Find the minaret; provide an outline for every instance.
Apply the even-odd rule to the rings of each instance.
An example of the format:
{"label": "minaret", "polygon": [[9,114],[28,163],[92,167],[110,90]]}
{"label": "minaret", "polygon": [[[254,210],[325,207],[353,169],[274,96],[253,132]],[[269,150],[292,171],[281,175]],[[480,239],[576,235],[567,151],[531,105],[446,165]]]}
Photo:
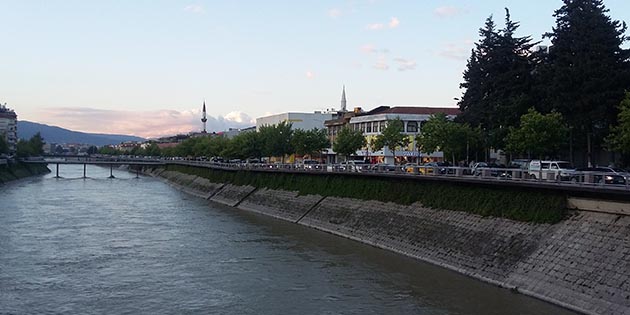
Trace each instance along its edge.
{"label": "minaret", "polygon": [[202,116],[201,120],[203,123],[203,129],[202,133],[207,133],[206,128],[206,124],[207,120],[206,115],[206,110],[205,99],[203,103]]}
{"label": "minaret", "polygon": [[342,112],[346,112],[346,97],[345,90],[345,86],[344,84],[343,88],[341,100],[341,110]]}

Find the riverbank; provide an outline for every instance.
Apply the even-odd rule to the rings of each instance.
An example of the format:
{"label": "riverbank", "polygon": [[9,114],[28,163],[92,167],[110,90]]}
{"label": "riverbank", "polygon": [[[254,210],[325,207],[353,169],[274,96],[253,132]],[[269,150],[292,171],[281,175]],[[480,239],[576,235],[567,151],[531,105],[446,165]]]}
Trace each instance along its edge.
{"label": "riverbank", "polygon": [[40,164],[12,163],[14,164],[4,165],[0,165],[0,184],[7,183],[7,182],[27,177],[45,174],[50,172],[47,166],[48,165]]}
{"label": "riverbank", "polygon": [[417,200],[407,204],[333,196],[315,193],[303,194],[296,191],[241,185],[172,170],[157,168],[146,171],[151,175],[162,178],[174,186],[187,192],[212,201],[244,210],[260,213],[324,231],[435,264],[475,278],[587,314],[628,314],[630,310],[630,217],[603,213],[573,211],[554,224],[524,222],[453,210],[444,210]]}

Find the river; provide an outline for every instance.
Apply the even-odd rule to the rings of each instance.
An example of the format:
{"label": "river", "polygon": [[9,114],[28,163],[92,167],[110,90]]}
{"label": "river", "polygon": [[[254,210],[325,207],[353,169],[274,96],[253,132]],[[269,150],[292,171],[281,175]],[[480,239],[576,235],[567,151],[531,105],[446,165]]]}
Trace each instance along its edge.
{"label": "river", "polygon": [[82,165],[60,165],[60,179],[54,178],[54,173],[10,183],[0,187],[0,314],[421,314],[575,314],[564,309],[427,264],[379,249],[286,222],[209,203],[205,200],[187,195],[154,178],[134,175],[121,170],[114,170],[115,179],[108,179],[110,169],[93,166],[87,168],[88,179],[82,179]]}

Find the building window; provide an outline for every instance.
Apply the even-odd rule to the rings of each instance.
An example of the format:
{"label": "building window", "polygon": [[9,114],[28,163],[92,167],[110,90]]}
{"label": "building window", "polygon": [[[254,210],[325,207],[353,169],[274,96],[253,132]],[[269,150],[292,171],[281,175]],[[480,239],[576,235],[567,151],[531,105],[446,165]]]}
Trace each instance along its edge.
{"label": "building window", "polygon": [[381,133],[385,128],[386,126],[386,121],[381,121],[379,123],[379,127]]}
{"label": "building window", "polygon": [[407,132],[409,132],[416,133],[418,130],[418,126],[417,122],[413,121],[409,121],[408,123],[407,121]]}
{"label": "building window", "polygon": [[368,122],[366,125],[366,131],[367,133],[371,133],[372,131],[372,122]]}

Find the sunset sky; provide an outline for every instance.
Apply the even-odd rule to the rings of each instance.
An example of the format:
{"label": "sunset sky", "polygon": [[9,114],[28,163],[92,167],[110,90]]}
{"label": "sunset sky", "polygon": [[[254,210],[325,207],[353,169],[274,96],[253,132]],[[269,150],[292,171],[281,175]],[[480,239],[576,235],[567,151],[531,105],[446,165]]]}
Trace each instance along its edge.
{"label": "sunset sky", "polygon": [[[308,112],[339,107],[342,85],[346,87],[349,108],[358,106],[368,109],[381,105],[404,105],[454,107],[468,56],[478,38],[478,30],[490,14],[502,28],[507,5],[514,20],[521,21],[518,36],[530,35],[537,41],[554,26],[553,11],[563,4],[558,0],[410,1],[363,0],[347,1],[168,1],[164,0],[92,1],[0,0],[0,102],[16,110],[20,120],[28,120],[86,132],[113,133],[152,137],[201,130],[200,111],[205,98],[209,117],[208,130],[218,131],[233,127],[251,126],[256,117],[288,111]],[[604,0],[612,18],[630,22],[630,0]]]}

